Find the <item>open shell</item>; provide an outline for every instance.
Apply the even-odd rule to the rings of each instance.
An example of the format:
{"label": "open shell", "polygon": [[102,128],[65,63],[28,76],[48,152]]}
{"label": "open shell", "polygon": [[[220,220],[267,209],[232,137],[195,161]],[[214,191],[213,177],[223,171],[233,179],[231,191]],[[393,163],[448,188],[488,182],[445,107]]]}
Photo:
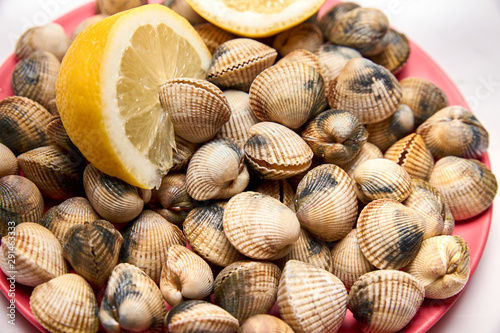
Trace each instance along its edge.
{"label": "open shell", "polygon": [[323,43],[323,36],[319,28],[315,24],[304,22],[282,32],[276,35],[272,45],[278,52],[281,56],[285,56],[291,52],[300,49],[304,49],[313,52]]}
{"label": "open shell", "polygon": [[4,176],[11,175],[15,175],[19,174],[19,167],[18,162],[15,155],[14,154],[8,147],[1,143],[0,144],[0,159],[2,162],[0,165],[0,178]]}
{"label": "open shell", "polygon": [[49,23],[45,25],[32,27],[25,31],[19,38],[15,47],[15,52],[17,59],[23,59],[29,57],[33,52],[40,50],[49,52],[55,55],[60,61],[63,59],[64,55],[70,44],[70,41],[65,32],[64,28],[60,25],[56,23]]}

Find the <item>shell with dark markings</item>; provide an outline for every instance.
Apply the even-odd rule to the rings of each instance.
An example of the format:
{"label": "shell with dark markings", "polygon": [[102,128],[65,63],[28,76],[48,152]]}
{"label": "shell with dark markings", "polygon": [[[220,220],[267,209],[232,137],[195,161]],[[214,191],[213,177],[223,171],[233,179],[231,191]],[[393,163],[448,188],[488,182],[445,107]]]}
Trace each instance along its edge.
{"label": "shell with dark markings", "polygon": [[38,50],[46,51],[52,53],[60,60],[62,60],[64,55],[70,44],[70,41],[61,25],[52,22],[45,25],[32,27],[25,31],[19,38],[15,47],[15,52],[17,59],[21,60],[30,56],[34,52]]}
{"label": "shell with dark markings", "polygon": [[236,35],[233,34],[214,25],[210,23],[206,22],[207,23],[202,23],[194,25],[194,28],[198,33],[206,45],[211,54],[213,54],[221,44],[229,40],[236,38]]}
{"label": "shell with dark markings", "polygon": [[351,161],[346,164],[342,166],[343,170],[347,172],[352,179],[355,171],[359,165],[368,160],[372,159],[383,158],[383,154],[378,147],[373,144],[367,141],[361,148],[359,152]]}
{"label": "shell with dark markings", "polygon": [[348,12],[356,8],[361,7],[357,4],[352,2],[343,2],[333,6],[326,11],[321,18],[318,23],[320,29],[325,37],[326,39],[330,32],[330,31],[334,26],[341,18],[343,16]]}
{"label": "shell with dark markings", "polygon": [[313,24],[305,22],[297,25],[278,34],[274,38],[272,46],[276,49],[281,56],[285,56],[294,50],[303,49],[313,52],[320,47],[323,42],[323,36],[319,28]]}
{"label": "shell with dark markings", "polygon": [[15,175],[19,174],[19,167],[18,162],[15,155],[14,154],[8,147],[1,143],[0,144],[0,159],[2,162],[0,165],[0,178],[9,175]]}
{"label": "shell with dark markings", "polygon": [[79,152],[78,148],[73,144],[66,131],[62,123],[60,116],[58,115],[54,115],[50,118],[46,128],[47,136],[56,144],[65,149],[70,151]]}
{"label": "shell with dark markings", "polygon": [[182,171],[186,169],[190,159],[199,146],[199,144],[190,142],[184,139],[177,135],[175,135],[176,148],[173,152],[173,156],[172,161],[173,165],[169,172],[178,172]]}
{"label": "shell with dark markings", "polygon": [[382,52],[372,56],[367,57],[374,62],[385,67],[389,70],[394,74],[399,73],[405,66],[410,54],[410,47],[409,42],[407,38],[404,34],[397,31],[389,27],[385,37],[387,45],[385,47]]}
{"label": "shell with dark markings", "polygon": [[268,195],[278,200],[286,206],[295,211],[295,204],[294,206],[295,198],[295,193],[288,181],[283,179],[284,180],[263,180],[259,183],[255,189],[255,191],[263,194]]}

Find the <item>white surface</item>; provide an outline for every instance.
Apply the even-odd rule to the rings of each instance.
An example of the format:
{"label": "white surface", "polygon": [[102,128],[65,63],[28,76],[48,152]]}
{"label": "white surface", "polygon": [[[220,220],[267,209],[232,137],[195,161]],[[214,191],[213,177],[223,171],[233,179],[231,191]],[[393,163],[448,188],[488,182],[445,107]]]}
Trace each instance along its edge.
{"label": "white surface", "polygon": [[[392,25],[403,32],[425,50],[447,73],[457,85],[470,104],[473,111],[488,130],[490,134],[490,146],[489,153],[494,172],[500,179],[500,67],[498,63],[500,56],[500,44],[497,37],[500,32],[500,2],[493,0],[476,1],[464,0],[457,1],[409,0],[364,0],[356,2],[365,6],[375,7],[385,11],[389,17]],[[500,332],[500,285],[497,278],[500,273],[499,257],[500,253],[500,201],[497,196],[489,238],[482,259],[466,289],[452,308],[429,332],[433,333],[442,332],[466,333],[475,332],[487,333]],[[13,50],[16,37],[30,26],[42,24],[56,18],[90,0],[0,0],[0,64]],[[36,332],[31,325],[18,313],[15,328],[7,324],[6,313],[7,299],[0,295],[0,332],[16,333],[21,332]]]}

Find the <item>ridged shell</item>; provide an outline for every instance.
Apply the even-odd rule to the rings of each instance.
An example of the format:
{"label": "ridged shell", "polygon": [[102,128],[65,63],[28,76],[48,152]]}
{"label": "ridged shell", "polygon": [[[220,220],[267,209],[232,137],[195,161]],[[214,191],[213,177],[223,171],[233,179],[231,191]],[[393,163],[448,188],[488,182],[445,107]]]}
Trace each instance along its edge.
{"label": "ridged shell", "polygon": [[386,34],[385,39],[385,43],[387,43],[383,51],[375,55],[368,57],[371,60],[376,63],[385,67],[389,70],[394,74],[399,73],[405,66],[410,54],[410,47],[409,42],[407,38],[404,34],[397,31],[391,28],[389,28]]}
{"label": "ridged shell", "polygon": [[300,230],[300,224],[294,212],[279,201],[269,196],[256,192],[247,191],[234,196],[229,200],[224,209],[223,223],[224,231],[232,245],[242,254],[254,259],[263,260],[267,260],[278,259],[286,255],[291,249],[292,244],[296,242],[299,236]]}
{"label": "ridged shell", "polygon": [[18,162],[15,155],[14,154],[8,147],[1,143],[0,144],[0,159],[2,162],[0,165],[0,178],[9,175],[15,175],[19,174],[19,167]]}
{"label": "ridged shell", "polygon": [[301,172],[293,176],[286,179],[286,180],[290,185],[294,191],[295,191],[300,181],[304,178],[307,173],[308,172],[314,168],[324,163],[317,158],[313,158],[311,164],[308,168]]}
{"label": "ridged shell", "polygon": [[160,102],[162,107],[168,114],[173,124],[175,133],[189,142],[199,143],[207,141],[214,137],[221,127],[225,123],[229,120],[231,113],[230,105],[223,93],[217,86],[205,80],[189,78],[175,78],[166,81],[160,88]]}
{"label": "ridged shell", "polygon": [[65,200],[71,197],[78,196],[83,194],[83,171],[86,164],[84,159],[79,155],[74,152],[64,150],[58,146],[53,145],[51,146],[46,146],[33,149],[18,156],[18,162],[25,176],[36,184],[43,195],[51,199],[58,200]]}
{"label": "ridged shell", "polygon": [[59,112],[57,108],[57,103],[55,98],[50,101],[49,102],[47,108],[47,112],[48,110],[50,114],[55,115],[59,115]]}
{"label": "ridged shell", "polygon": [[[2,238],[2,243],[0,247],[0,267],[5,275],[10,276],[9,272],[15,271],[15,282],[28,286],[33,287],[50,280],[58,276],[68,273],[68,268],[64,260],[62,246],[52,233],[44,227],[36,223],[30,222],[26,222],[20,224],[13,229],[9,229],[10,233]],[[15,262],[8,260],[13,247],[14,249]]]}
{"label": "ridged shell", "polygon": [[311,163],[313,156],[313,151],[301,137],[290,129],[280,124],[269,122],[262,122],[254,125],[249,129],[249,138],[245,144],[244,150],[247,162],[252,171],[262,178],[269,179],[283,179],[288,178],[308,169]]}
{"label": "ridged shell", "polygon": [[328,94],[329,88],[331,81],[338,77],[338,76],[350,60],[356,58],[361,58],[362,56],[359,52],[351,48],[345,46],[333,44],[328,42],[321,45],[314,53],[317,54],[320,65],[320,73],[322,74],[325,84],[326,89],[325,93]]}
{"label": "ridged shell", "polygon": [[185,0],[164,0],[161,4],[168,7],[183,17],[190,22],[193,26],[207,21],[191,8]]}
{"label": "ridged shell", "polygon": [[133,265],[122,263],[115,267],[109,279],[104,295],[99,313],[99,318],[102,326],[108,332],[119,332],[123,331],[127,332],[131,331],[136,332],[152,332],[159,333],[163,332],[163,324],[166,313],[165,305],[160,290],[153,280],[138,268]]}
{"label": "ridged shell", "polygon": [[304,49],[313,52],[320,47],[323,42],[323,36],[319,28],[313,24],[305,22],[284,31],[275,36],[272,46],[276,49],[281,56],[285,56],[291,52],[298,49]]}
{"label": "ridged shell", "polygon": [[92,333],[97,332],[99,328],[98,309],[97,300],[91,287],[81,276],[74,274],[65,274],[40,285],[35,288],[30,297],[30,305],[31,311],[38,322],[45,328],[51,332],[66,333],[71,332]]}
{"label": "ridged shell", "polygon": [[90,164],[84,170],[83,181],[85,192],[90,202],[99,215],[105,219],[113,223],[122,223],[129,222],[140,214],[144,206],[144,201],[141,197],[141,192],[135,187],[117,178],[106,175]]}
{"label": "ridged shell", "polygon": [[402,96],[401,103],[409,106],[413,112],[415,120],[415,126],[417,127],[436,112],[448,106],[448,100],[444,92],[440,88],[430,81],[417,77],[409,77],[400,81],[402,92]]}
{"label": "ridged shell", "polygon": [[359,165],[368,160],[373,159],[383,158],[383,154],[378,147],[373,144],[367,141],[361,148],[359,152],[351,161],[346,164],[342,166],[343,170],[347,172],[351,178],[352,178],[355,171]]}
{"label": "ridged shell", "polygon": [[209,265],[199,256],[185,247],[180,245],[173,245],[168,249],[165,262],[162,269],[160,284],[160,289],[164,298],[170,306],[174,306],[188,299],[192,299],[203,300],[211,294],[214,283],[214,279],[212,271]]}
{"label": "ridged shell", "polygon": [[255,189],[255,191],[263,194],[268,195],[278,200],[286,206],[295,211],[295,193],[290,185],[287,180],[262,180]]}
{"label": "ridged shell", "polygon": [[274,316],[267,314],[260,314],[251,317],[246,320],[242,325],[240,329],[240,333],[264,333],[268,332],[281,333],[295,333],[290,326],[282,320]]}
{"label": "ridged shell", "polygon": [[459,106],[449,106],[437,112],[429,118],[417,128],[416,133],[420,134],[434,157],[437,159],[451,155],[468,158],[480,158],[487,150],[489,143],[489,136],[487,131],[475,116],[469,111],[463,107]]}
{"label": "ridged shell", "polygon": [[224,268],[217,276],[215,280],[214,291],[214,302],[223,308],[235,317],[242,323],[251,316],[258,314],[268,313],[276,300],[279,281],[281,272],[277,266],[268,262],[246,261],[238,261]]}
{"label": "ridged shell", "polygon": [[396,142],[388,149],[384,155],[385,158],[394,162],[403,167],[407,171],[411,178],[426,180],[428,179],[434,165],[434,159],[431,153],[427,147],[422,137],[419,134],[413,133]]}
{"label": "ridged shell", "polygon": [[320,74],[312,67],[304,63],[298,62],[289,62],[274,65],[262,71],[255,79],[252,83],[249,94],[250,104],[255,116],[262,121],[273,121],[286,126],[292,129],[296,129],[303,125],[310,118],[323,111],[326,107],[324,82]]}
{"label": "ridged shell", "polygon": [[342,2],[335,5],[328,9],[323,15],[317,24],[325,37],[329,35],[330,31],[339,20],[343,16],[348,12],[361,6],[357,4],[352,2]]}
{"label": "ridged shell", "polygon": [[282,274],[279,285],[277,302],[281,318],[292,327],[294,331],[298,333],[319,332],[336,332],[340,327],[344,319],[346,312],[347,291],[344,285],[336,276],[325,270],[303,262],[294,260],[291,260],[287,262]]}
{"label": "ridged shell", "polygon": [[234,89],[248,91],[252,82],[259,73],[273,64],[277,56],[276,50],[264,44],[254,40],[245,38],[236,38],[223,43],[217,49],[213,55],[212,64],[207,74],[207,79],[223,89]]}
{"label": "ridged shell", "polygon": [[65,149],[70,151],[79,152],[78,148],[73,144],[66,131],[62,123],[61,119],[59,115],[55,115],[50,118],[46,128],[47,136],[56,144]]}
{"label": "ridged shell", "polygon": [[173,156],[172,161],[173,165],[169,172],[178,172],[182,171],[186,169],[190,159],[199,146],[199,144],[190,142],[182,138],[177,135],[175,135],[176,148],[173,152]]}
{"label": "ridged shell", "polygon": [[357,229],[352,229],[346,236],[334,244],[331,250],[332,262],[332,268],[331,272],[343,282],[348,291],[359,277],[368,272],[375,270],[375,268],[365,257],[361,251],[357,236]]}
{"label": "ridged shell", "polygon": [[188,167],[186,174],[186,186],[187,192],[193,199],[201,201],[212,199],[227,199],[238,193],[242,192],[249,183],[250,177],[244,161],[244,156],[242,148],[232,140],[228,139],[217,139],[205,144],[196,151],[190,161]]}
{"label": "ridged shell", "polygon": [[147,4],[149,2],[146,0],[127,0],[123,1],[109,0],[96,0],[96,13],[99,14],[111,15]]}
{"label": "ridged shell", "polygon": [[423,301],[425,293],[424,287],[416,278],[405,272],[394,270],[381,270],[367,273],[360,278],[351,288],[347,302],[348,307],[352,312],[360,327],[363,332],[371,333],[380,332],[395,332],[399,331],[405,327],[415,315]]}
{"label": "ridged shell", "polygon": [[223,225],[223,219],[224,209],[223,205],[219,203],[195,208],[189,213],[184,222],[183,226],[183,230],[189,244],[194,251],[208,262],[220,266],[225,267],[236,261],[244,259],[243,257],[229,241],[224,232]]}
{"label": "ridged shell", "polygon": [[56,23],[49,23],[45,25],[32,27],[25,31],[19,38],[15,47],[15,52],[17,59],[21,60],[30,56],[34,51],[41,50],[49,52],[55,55],[61,61],[70,44],[70,41],[65,32],[63,27]]}
{"label": "ridged shell", "polygon": [[368,141],[376,145],[380,150],[385,151],[396,142],[412,132],[414,128],[414,119],[412,110],[406,104],[400,104],[394,114],[382,121],[367,125],[366,128],[369,134]]}
{"label": "ridged shell", "polygon": [[[321,71],[320,64],[318,56],[310,51],[303,49],[297,49],[292,51],[278,61],[276,64],[279,64],[287,62],[295,62],[293,61],[301,62],[314,68],[318,73],[322,74]],[[325,90],[329,87],[325,84]]]}
{"label": "ridged shell", "polygon": [[233,34],[214,25],[210,23],[206,22],[207,23],[201,23],[194,26],[194,28],[198,33],[206,45],[211,54],[213,54],[221,44],[229,40],[236,38],[237,37]]}
{"label": "ridged shell", "polygon": [[109,16],[105,14],[98,14],[89,17],[85,19],[74,28],[71,34],[70,39],[72,41],[74,41],[77,36],[84,30],[91,25],[101,21],[107,17]]}
{"label": "ridged shell", "polygon": [[452,156],[448,156],[437,161],[431,174],[428,182],[435,187],[441,194],[448,205],[455,220],[463,220],[477,215],[487,209],[491,204],[497,192],[498,186],[495,175],[483,164],[476,160],[470,160]]}
{"label": "ridged shell", "polygon": [[426,227],[424,235],[424,240],[431,237],[441,235],[451,235],[454,229],[455,222],[447,204],[445,203],[444,199],[437,189],[429,183],[420,179],[412,179],[411,187],[412,187],[410,194],[403,203],[406,206],[413,209],[422,215],[426,221]]}
{"label": "ridged shell", "polygon": [[102,288],[114,268],[118,262],[120,250],[123,240],[122,235],[116,230],[112,224],[104,220],[96,220],[90,223],[73,225],[67,232],[63,246],[63,256],[71,265],[74,270],[88,281],[93,287]]}
{"label": "ridged shell", "polygon": [[388,199],[381,199],[369,203],[361,212],[357,221],[357,235],[361,251],[371,264],[380,269],[398,269],[404,267],[414,259],[420,248],[425,230],[425,219],[416,211],[394,200]]}
{"label": "ridged shell", "polygon": [[374,200],[386,198],[395,200],[402,202],[409,194],[411,190],[411,178],[407,171],[395,162],[382,158],[380,159],[372,159],[364,162],[357,167],[352,176],[354,181],[356,182],[355,189],[359,200],[366,204]]}
{"label": "ridged shell", "polygon": [[51,53],[44,51],[36,51],[29,56],[19,61],[15,67],[11,77],[11,86],[14,94],[20,96],[29,98],[47,108],[50,101],[55,98],[55,85],[60,66],[60,61]]}
{"label": "ridged shell", "polygon": [[332,109],[338,109],[352,112],[363,124],[377,123],[391,116],[396,110],[400,103],[402,94],[399,82],[389,70],[364,58],[356,58],[349,61],[337,78],[332,81],[327,94],[329,104]]}
{"label": "ridged shell", "polygon": [[238,320],[225,310],[218,306],[204,301],[194,300],[181,303],[170,310],[165,318],[164,325],[165,332],[178,333],[201,332],[235,333],[239,332],[239,324]]}
{"label": "ridged shell", "polygon": [[309,122],[301,134],[302,138],[306,141],[313,151],[316,157],[325,162],[342,166],[352,160],[359,152],[362,146],[368,140],[368,133],[364,125],[358,119],[355,115],[350,112],[339,110],[328,110],[321,113]]}
{"label": "ridged shell", "polygon": [[18,175],[8,175],[0,178],[0,235],[5,236],[9,230],[9,228],[24,222],[38,221],[42,215],[44,210],[44,201],[42,195],[39,190],[33,182],[26,178]]}
{"label": "ridged shell", "polygon": [[296,206],[297,216],[302,226],[312,233],[314,236],[326,241],[334,241],[343,238],[353,227],[356,221],[358,209],[358,203],[354,187],[354,181],[349,177],[347,173],[337,166],[332,164],[323,164],[309,171],[299,184],[297,188],[296,197]]}
{"label": "ridged shell", "polygon": [[460,236],[443,235],[429,238],[423,241],[420,251],[416,257],[404,270],[411,274],[425,286],[425,297],[432,299],[444,299],[458,294],[465,286],[469,278],[470,270],[470,259],[468,246],[464,239]]}
{"label": "ridged shell", "polygon": [[51,115],[43,106],[25,97],[13,96],[4,99],[0,101],[0,142],[8,147],[16,156],[29,150],[50,144],[49,139],[46,133],[46,128]]}

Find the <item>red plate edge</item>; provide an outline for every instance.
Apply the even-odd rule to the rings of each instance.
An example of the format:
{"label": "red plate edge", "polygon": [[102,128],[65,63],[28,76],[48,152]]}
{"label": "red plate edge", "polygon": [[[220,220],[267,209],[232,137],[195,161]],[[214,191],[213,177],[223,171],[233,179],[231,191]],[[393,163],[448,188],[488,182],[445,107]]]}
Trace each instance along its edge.
{"label": "red plate edge", "polygon": [[[397,75],[398,79],[413,76],[421,77],[432,82],[442,89],[448,98],[450,105],[459,105],[470,108],[456,85],[428,54],[410,40],[411,53],[405,68]],[[454,234],[462,236],[469,246],[471,267],[470,278],[473,276],[485,248],[492,220],[492,205],[486,211],[473,218],[456,223]],[[402,331],[418,333],[425,332],[435,324],[457,300],[460,294],[444,300],[434,300],[426,299],[412,321]],[[63,26],[68,34],[85,18],[95,14],[95,7],[93,2],[82,6],[66,14],[55,21]],[[38,329],[43,332],[48,332],[35,319],[29,306],[29,298],[32,288],[16,284],[16,308],[22,314]],[[13,95],[10,86],[10,77],[17,61],[15,55],[11,55],[0,67],[0,99]],[[343,324],[338,332],[360,332],[352,313],[348,310]],[[9,284],[4,274],[0,270],[0,290],[8,299]],[[319,12],[319,17],[329,8],[340,1],[334,0],[326,0]],[[487,153],[479,160],[491,169],[489,157]],[[162,2],[158,0],[154,0],[149,3]]]}

